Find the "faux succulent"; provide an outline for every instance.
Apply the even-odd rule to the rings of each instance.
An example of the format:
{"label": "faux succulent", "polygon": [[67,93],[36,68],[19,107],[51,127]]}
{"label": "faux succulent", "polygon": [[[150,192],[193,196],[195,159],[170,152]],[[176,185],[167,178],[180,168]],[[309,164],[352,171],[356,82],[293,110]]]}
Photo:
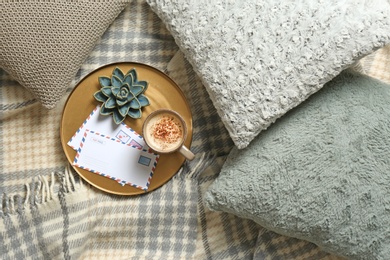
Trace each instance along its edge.
{"label": "faux succulent", "polygon": [[99,81],[101,89],[94,94],[95,99],[103,103],[100,110],[100,114],[104,115],[108,115],[112,114],[115,123],[120,124],[128,116],[135,119],[142,117],[142,107],[148,106],[150,103],[148,99],[144,94],[148,86],[147,81],[139,81],[137,78],[137,73],[134,68],[130,70],[125,74],[117,67],[113,70],[111,77],[112,78],[104,76],[99,77]]}

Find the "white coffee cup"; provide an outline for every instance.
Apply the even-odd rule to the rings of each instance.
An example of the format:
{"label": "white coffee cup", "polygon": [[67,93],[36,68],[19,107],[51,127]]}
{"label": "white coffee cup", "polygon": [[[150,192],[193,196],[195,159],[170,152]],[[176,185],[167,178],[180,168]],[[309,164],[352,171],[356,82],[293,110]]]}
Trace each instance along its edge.
{"label": "white coffee cup", "polygon": [[183,118],[176,112],[170,109],[158,109],[150,114],[145,120],[143,124],[142,130],[144,139],[146,143],[151,149],[160,154],[167,154],[172,153],[177,151],[182,154],[185,158],[189,160],[193,160],[195,156],[184,144],[185,140],[187,136],[187,126]]}

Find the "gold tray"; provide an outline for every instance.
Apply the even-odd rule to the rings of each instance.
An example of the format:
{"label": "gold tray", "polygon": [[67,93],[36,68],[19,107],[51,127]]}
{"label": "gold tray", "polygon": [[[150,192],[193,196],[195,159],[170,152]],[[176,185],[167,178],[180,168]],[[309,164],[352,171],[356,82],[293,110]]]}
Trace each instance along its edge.
{"label": "gold tray", "polygon": [[[193,131],[191,110],[183,93],[174,81],[162,72],[146,64],[131,62],[121,62],[119,63],[114,63],[103,66],[91,72],[78,83],[70,94],[65,104],[61,120],[60,131],[60,137],[62,146],[68,160],[71,165],[77,152],[66,144],[75,133],[95,107],[101,103],[94,99],[93,94],[100,89],[98,78],[100,76],[111,76],[115,67],[118,67],[125,72],[135,67],[139,79],[147,81],[149,84],[145,94],[148,98],[150,102],[149,106],[142,108],[142,119],[134,119],[127,117],[124,122],[139,134],[142,134],[142,124],[146,117],[152,112],[161,108],[166,108],[174,110],[182,115],[188,127],[188,133],[185,145],[190,148]],[[176,174],[186,159],[177,152],[174,153],[161,155],[157,165],[149,187],[147,192],[153,191],[167,182]],[[106,192],[119,195],[134,195],[143,194],[146,192],[128,185],[122,186],[115,181],[77,167],[73,167],[78,174],[86,181],[97,188]]]}

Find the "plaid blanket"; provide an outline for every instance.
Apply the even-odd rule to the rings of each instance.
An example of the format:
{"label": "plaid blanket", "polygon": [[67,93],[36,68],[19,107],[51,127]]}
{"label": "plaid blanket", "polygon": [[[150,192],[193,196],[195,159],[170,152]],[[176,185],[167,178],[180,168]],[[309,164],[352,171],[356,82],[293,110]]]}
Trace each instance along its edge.
{"label": "plaid blanket", "polygon": [[[204,206],[202,195],[216,177],[233,145],[202,84],[159,19],[143,0],[131,3],[109,28],[83,65],[57,108],[49,111],[42,108],[30,94],[4,71],[0,69],[0,193],[2,203],[0,207],[0,253],[3,259],[104,259],[108,258],[115,259],[334,259],[339,258],[320,250],[317,246],[307,242],[282,236],[269,231],[251,221],[221,212],[211,212]],[[130,197],[107,194],[83,182],[69,165],[62,150],[59,135],[59,128],[62,109],[66,99],[74,85],[88,73],[102,65],[118,61],[135,61],[149,64],[169,74],[183,90],[191,107],[193,115],[193,141],[191,149],[196,155],[195,160],[184,164],[181,170],[167,183],[153,192],[138,196]],[[389,65],[390,48],[385,48],[362,60],[362,67],[367,73],[390,83],[389,74],[383,73]]]}

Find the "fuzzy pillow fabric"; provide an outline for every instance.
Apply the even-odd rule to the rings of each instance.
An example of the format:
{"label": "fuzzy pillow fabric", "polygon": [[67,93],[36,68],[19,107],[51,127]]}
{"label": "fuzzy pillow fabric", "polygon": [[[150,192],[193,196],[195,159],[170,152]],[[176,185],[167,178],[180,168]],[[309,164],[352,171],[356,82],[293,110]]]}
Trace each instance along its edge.
{"label": "fuzzy pillow fabric", "polygon": [[97,0],[81,1],[50,0],[16,1],[5,0],[0,3],[1,14],[0,19],[0,66],[22,85],[30,91],[43,106],[49,109],[54,108],[63,95],[85,59],[103,33],[130,1],[101,1]]}
{"label": "fuzzy pillow fabric", "polygon": [[210,209],[229,212],[241,217],[248,218],[277,233],[310,241],[327,251],[354,259],[387,259],[390,254],[390,127],[390,86],[370,77],[346,71],[324,86],[325,87],[296,108],[292,110],[261,134],[244,150],[233,149],[222,169],[220,175],[206,194],[206,203]]}
{"label": "fuzzy pillow fabric", "polygon": [[238,148],[245,148],[255,136],[288,111],[299,104],[347,67],[365,55],[390,42],[390,3],[386,0],[318,0],[314,1],[300,0],[284,0],[266,1],[262,0],[218,1],[146,0],[152,8],[166,24],[183,52],[201,78],[230,135]]}

